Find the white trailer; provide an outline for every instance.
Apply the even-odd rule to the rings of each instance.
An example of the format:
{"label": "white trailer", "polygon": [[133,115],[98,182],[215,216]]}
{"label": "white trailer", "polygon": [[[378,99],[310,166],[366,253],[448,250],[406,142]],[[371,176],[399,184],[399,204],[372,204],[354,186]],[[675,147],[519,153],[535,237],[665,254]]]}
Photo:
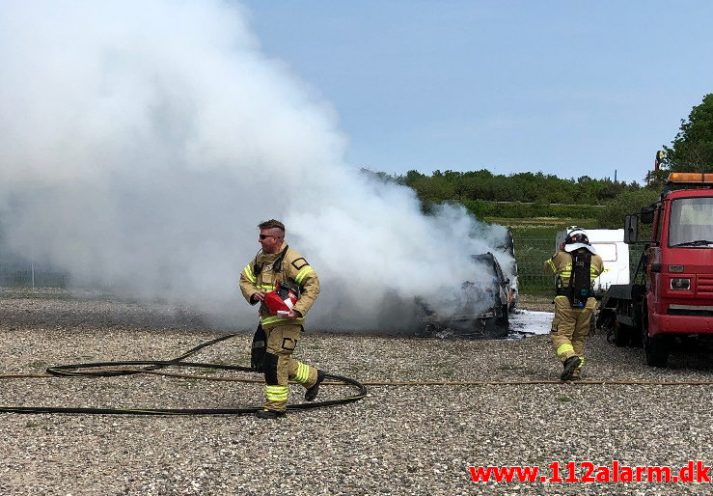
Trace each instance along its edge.
{"label": "white trailer", "polygon": [[[591,244],[604,261],[604,272],[594,281],[594,292],[597,297],[601,297],[610,285],[629,284],[630,277],[629,247],[624,241],[624,229],[584,229]],[[559,231],[556,237],[556,250],[564,242],[567,231]]]}

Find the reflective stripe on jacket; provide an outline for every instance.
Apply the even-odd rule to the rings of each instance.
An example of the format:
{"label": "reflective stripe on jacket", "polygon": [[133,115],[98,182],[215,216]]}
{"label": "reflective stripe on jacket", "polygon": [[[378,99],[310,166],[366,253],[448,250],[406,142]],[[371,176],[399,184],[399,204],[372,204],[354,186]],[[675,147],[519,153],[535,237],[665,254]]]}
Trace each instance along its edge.
{"label": "reflective stripe on jacket", "polygon": [[[560,250],[551,258],[544,262],[544,272],[557,275],[561,282],[557,287],[568,287],[570,278],[572,273],[572,258],[570,254],[562,250]],[[600,256],[596,254],[592,254],[590,262],[590,281],[593,282],[604,270],[603,262]]]}
{"label": "reflective stripe on jacket", "polygon": [[[260,322],[264,327],[273,327],[285,323],[302,325],[306,315],[319,295],[320,289],[319,279],[316,273],[306,260],[294,249],[286,246],[279,272],[274,272],[273,264],[280,254],[265,254],[261,250],[252,262],[245,266],[240,275],[239,286],[243,295],[248,302],[252,304],[252,296],[259,291],[266,292],[273,291],[281,281],[300,288],[300,297],[292,309],[301,314],[302,318],[290,319],[270,314],[265,306],[261,305],[259,310]],[[256,267],[261,268],[256,271]]]}

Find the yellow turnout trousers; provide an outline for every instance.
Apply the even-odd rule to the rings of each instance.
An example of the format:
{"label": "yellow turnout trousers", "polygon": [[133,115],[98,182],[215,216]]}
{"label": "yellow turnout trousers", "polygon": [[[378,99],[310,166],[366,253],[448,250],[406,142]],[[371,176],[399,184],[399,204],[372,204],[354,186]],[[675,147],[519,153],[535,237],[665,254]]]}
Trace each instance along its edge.
{"label": "yellow turnout trousers", "polygon": [[558,359],[563,363],[570,357],[577,356],[581,359],[579,370],[584,366],[584,350],[585,340],[589,333],[591,320],[596,304],[596,299],[592,297],[588,298],[584,308],[572,308],[568,298],[562,295],[555,296],[555,312],[551,332],[551,341]]}
{"label": "yellow turnout trousers", "polygon": [[298,324],[288,324],[264,329],[266,336],[266,352],[264,361],[265,389],[265,409],[281,412],[286,410],[289,393],[288,384],[290,380],[297,382],[308,388],[316,384],[318,372],[316,368],[301,362],[291,357],[301,336],[302,326]]}

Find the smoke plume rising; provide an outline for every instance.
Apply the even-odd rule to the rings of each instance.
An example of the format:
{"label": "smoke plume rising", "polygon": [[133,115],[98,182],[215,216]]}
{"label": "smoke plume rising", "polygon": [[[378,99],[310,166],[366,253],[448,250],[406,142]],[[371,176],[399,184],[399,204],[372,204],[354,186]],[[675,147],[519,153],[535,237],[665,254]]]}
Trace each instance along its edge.
{"label": "smoke plume rising", "polygon": [[254,327],[256,309],[245,304],[236,285],[239,273],[258,249],[256,224],[273,217],[286,222],[288,242],[302,252],[319,273],[324,291],[308,320],[309,327],[362,329],[399,328],[413,325],[415,296],[426,299],[432,307],[453,304],[464,279],[487,286],[487,276],[472,263],[471,254],[487,252],[502,239],[505,229],[478,224],[459,207],[443,207],[436,216],[423,216],[412,190],[365,175],[343,161],[347,141],[338,128],[334,110],[280,62],[263,55],[240,6],[217,0],[175,1],[7,1],[0,12],[0,171],[0,223],[4,245],[30,259],[68,272],[74,285],[109,288],[122,295],[190,304],[220,322],[243,328]]}

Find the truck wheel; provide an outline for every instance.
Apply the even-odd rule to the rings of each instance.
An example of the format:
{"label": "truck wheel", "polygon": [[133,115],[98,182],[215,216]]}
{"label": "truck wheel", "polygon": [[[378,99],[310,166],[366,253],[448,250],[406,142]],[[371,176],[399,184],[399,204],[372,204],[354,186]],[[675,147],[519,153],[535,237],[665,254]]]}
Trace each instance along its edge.
{"label": "truck wheel", "polygon": [[623,347],[629,345],[631,340],[632,328],[615,321],[613,328],[613,340],[614,344],[618,347]]}
{"label": "truck wheel", "polygon": [[658,335],[652,337],[648,335],[648,326],[646,323],[647,319],[644,315],[642,330],[642,341],[647,365],[655,367],[665,367],[667,362],[670,350],[670,337],[665,335]]}

